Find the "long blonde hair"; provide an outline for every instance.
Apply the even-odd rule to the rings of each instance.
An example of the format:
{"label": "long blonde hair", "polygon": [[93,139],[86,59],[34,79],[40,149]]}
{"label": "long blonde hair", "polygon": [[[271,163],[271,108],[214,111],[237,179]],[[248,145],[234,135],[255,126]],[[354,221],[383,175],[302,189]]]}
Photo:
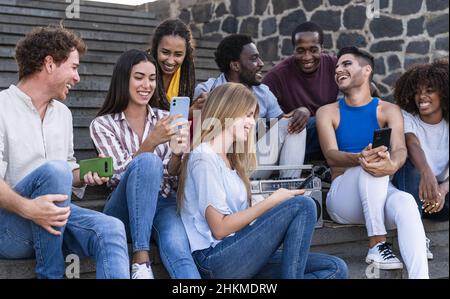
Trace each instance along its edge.
{"label": "long blonde hair", "polygon": [[[201,134],[194,134],[191,150],[203,142],[208,142],[218,135],[231,124],[225,120],[238,118],[244,116],[252,107],[256,106],[255,119],[258,115],[259,111],[257,100],[252,91],[242,84],[236,83],[226,83],[214,89],[209,95],[201,111],[201,118],[202,122],[200,130]],[[232,168],[236,170],[239,176],[242,180],[246,188],[249,205],[251,205],[251,193],[249,176],[256,166],[256,160],[254,134],[254,126],[248,136],[247,141],[243,144],[244,148],[239,148],[239,144],[234,141],[231,153],[226,154]],[[188,173],[187,167],[190,156],[189,154],[185,154],[182,162],[177,193],[177,211],[180,212],[183,206],[186,177]],[[217,130],[217,126],[214,126],[214,122],[219,122],[221,130]],[[197,133],[200,128],[193,128]]]}

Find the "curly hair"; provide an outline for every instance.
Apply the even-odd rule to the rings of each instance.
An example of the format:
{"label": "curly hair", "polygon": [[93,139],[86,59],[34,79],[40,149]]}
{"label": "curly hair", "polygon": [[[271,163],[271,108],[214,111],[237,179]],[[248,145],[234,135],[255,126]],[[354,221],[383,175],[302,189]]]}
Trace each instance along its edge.
{"label": "curly hair", "polygon": [[215,60],[221,72],[225,74],[228,74],[230,70],[230,62],[235,61],[239,61],[241,52],[242,52],[244,46],[254,42],[253,41],[252,38],[246,35],[240,34],[234,34],[226,37],[221,41],[217,48],[215,52]]}
{"label": "curly hair", "polygon": [[[181,66],[181,73],[180,80],[179,95],[190,97],[192,99],[194,94],[195,84],[196,81],[195,76],[194,49],[194,42],[191,31],[185,23],[179,19],[169,19],[162,22],[155,30],[150,49],[146,51],[157,61],[158,47],[161,41],[164,36],[178,36],[184,39],[186,44],[186,55]],[[170,108],[169,103],[166,98],[166,93],[164,89],[163,78],[163,72],[158,62],[157,64],[158,82],[156,96],[152,98],[150,105],[157,108],[167,110]]]}
{"label": "curly hair", "polygon": [[448,87],[449,81],[449,73],[448,62],[443,64],[440,60],[430,64],[417,65],[412,67],[403,74],[397,81],[394,88],[394,98],[397,104],[402,109],[414,115],[419,115],[419,110],[414,100],[419,87],[426,86],[435,90],[439,93],[440,99],[440,103],[443,114],[443,117],[448,123],[449,119],[449,91]]}
{"label": "curly hair", "polygon": [[62,24],[57,25],[50,25],[47,27],[36,27],[17,43],[15,51],[15,58],[19,67],[19,80],[27,77],[37,72],[41,71],[44,64],[45,57],[51,56],[56,64],[58,65],[66,61],[72,51],[76,49],[81,56],[86,52],[87,47],[83,40],[73,32],[64,28]]}

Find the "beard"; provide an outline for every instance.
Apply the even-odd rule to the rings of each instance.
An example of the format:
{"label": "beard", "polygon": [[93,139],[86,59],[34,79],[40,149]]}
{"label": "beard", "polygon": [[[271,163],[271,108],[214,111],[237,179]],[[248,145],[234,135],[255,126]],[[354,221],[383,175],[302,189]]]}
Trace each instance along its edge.
{"label": "beard", "polygon": [[253,74],[249,72],[243,72],[239,74],[239,78],[241,83],[246,85],[250,87],[254,86],[258,86],[261,85],[261,82],[257,81],[253,72]]}

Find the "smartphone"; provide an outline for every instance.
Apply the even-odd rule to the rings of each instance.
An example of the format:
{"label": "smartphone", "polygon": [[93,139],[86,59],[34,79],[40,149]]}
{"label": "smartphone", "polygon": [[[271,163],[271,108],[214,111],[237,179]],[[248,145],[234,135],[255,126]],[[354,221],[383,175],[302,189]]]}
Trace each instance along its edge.
{"label": "smartphone", "polygon": [[374,131],[373,137],[372,148],[375,148],[381,146],[385,146],[389,149],[390,148],[390,144],[391,128],[382,128]]}
{"label": "smartphone", "polygon": [[112,177],[113,173],[113,164],[112,157],[106,157],[102,158],[96,158],[84,160],[80,160],[79,162],[80,168],[80,178],[82,181],[84,177],[90,170],[93,174],[94,173],[96,172],[99,176],[100,177]]}
{"label": "smartphone", "polygon": [[311,186],[309,186],[313,179],[314,179],[314,175],[312,174],[310,175],[303,180],[299,186],[298,189],[304,189],[309,187]]}
{"label": "smartphone", "polygon": [[188,97],[173,97],[170,104],[170,115],[173,116],[179,114],[183,115],[182,116],[181,118],[176,119],[171,123],[173,124],[181,122],[188,122],[189,112],[190,102],[190,98]]}

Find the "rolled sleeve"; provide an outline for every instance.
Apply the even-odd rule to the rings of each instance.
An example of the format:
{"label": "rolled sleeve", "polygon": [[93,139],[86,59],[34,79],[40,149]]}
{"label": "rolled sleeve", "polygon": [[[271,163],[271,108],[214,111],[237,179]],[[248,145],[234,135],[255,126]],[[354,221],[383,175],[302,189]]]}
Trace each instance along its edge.
{"label": "rolled sleeve", "polygon": [[202,154],[200,158],[194,160],[191,169],[192,180],[198,195],[199,205],[199,212],[204,218],[206,210],[210,205],[221,214],[228,215],[232,213],[232,212],[226,203],[226,191],[222,183],[222,178],[219,166],[214,162],[213,157],[207,154]]}
{"label": "rolled sleeve", "polygon": [[415,123],[414,116],[407,112],[403,110],[402,111],[402,112],[404,120],[404,133],[412,133],[416,134],[417,132],[416,124]]}
{"label": "rolled sleeve", "polygon": [[207,82],[205,82],[197,85],[194,92],[194,99],[195,99],[200,96],[203,92],[209,92],[209,88],[208,87]]}
{"label": "rolled sleeve", "polygon": [[269,103],[268,107],[267,116],[269,118],[276,118],[284,113],[278,103],[277,99],[273,93],[268,89],[267,90],[267,99]]}

